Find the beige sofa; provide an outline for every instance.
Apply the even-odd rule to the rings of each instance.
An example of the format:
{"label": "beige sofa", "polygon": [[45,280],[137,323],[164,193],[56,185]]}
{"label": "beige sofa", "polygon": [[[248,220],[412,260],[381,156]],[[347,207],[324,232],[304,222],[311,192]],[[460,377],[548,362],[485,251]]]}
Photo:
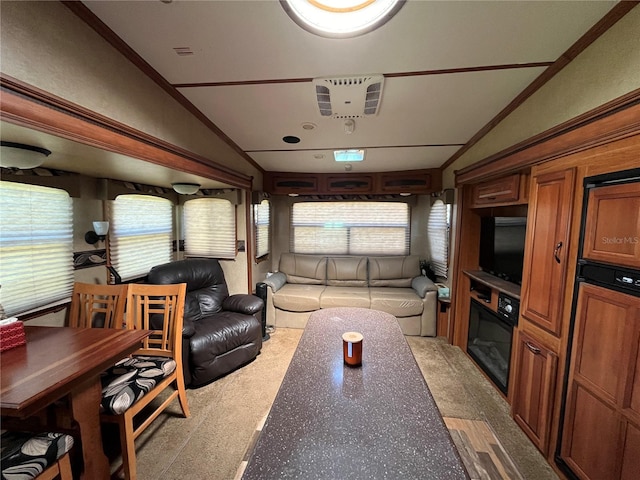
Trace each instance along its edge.
{"label": "beige sofa", "polygon": [[364,307],[387,312],[397,317],[400,327],[405,335],[436,336],[436,318],[437,288],[431,280],[420,274],[419,260],[418,256],[387,256],[383,257],[351,256],[328,256],[285,253],[281,255],[278,271],[263,281],[267,286],[267,323],[280,327],[304,328],[311,313],[320,309],[335,307]]}

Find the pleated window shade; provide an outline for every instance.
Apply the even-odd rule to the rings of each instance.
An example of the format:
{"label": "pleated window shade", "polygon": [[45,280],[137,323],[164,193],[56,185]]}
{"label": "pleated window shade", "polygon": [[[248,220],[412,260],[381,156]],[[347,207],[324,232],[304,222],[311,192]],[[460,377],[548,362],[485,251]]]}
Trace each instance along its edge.
{"label": "pleated window shade", "polygon": [[442,200],[436,200],[432,206],[429,215],[427,227],[427,240],[430,256],[430,265],[435,274],[440,277],[447,278],[448,272],[448,261],[450,217],[450,206],[445,204]]}
{"label": "pleated window shade", "polygon": [[120,276],[124,281],[145,276],[153,266],[172,261],[173,205],[170,200],[153,196],[143,195],[121,195],[109,204],[109,219],[110,223],[109,238],[109,250],[111,263]]}
{"label": "pleated window shade", "polygon": [[322,254],[378,255],[408,255],[410,248],[410,209],[406,203],[394,202],[300,202],[293,205],[291,220],[291,251],[295,253]]}
{"label": "pleated window shade", "polygon": [[262,257],[268,254],[270,250],[269,234],[270,222],[270,202],[267,200],[263,200],[260,204],[254,205],[255,241],[255,257],[258,258]]}
{"label": "pleated window shade", "polygon": [[70,296],[73,284],[73,219],[72,201],[67,192],[53,188],[9,182],[0,182],[0,301],[8,317],[63,300]]}
{"label": "pleated window shade", "polygon": [[226,259],[234,259],[236,254],[236,236],[235,207],[229,200],[216,198],[203,198],[186,201],[184,205],[184,222],[185,252],[186,256]]}

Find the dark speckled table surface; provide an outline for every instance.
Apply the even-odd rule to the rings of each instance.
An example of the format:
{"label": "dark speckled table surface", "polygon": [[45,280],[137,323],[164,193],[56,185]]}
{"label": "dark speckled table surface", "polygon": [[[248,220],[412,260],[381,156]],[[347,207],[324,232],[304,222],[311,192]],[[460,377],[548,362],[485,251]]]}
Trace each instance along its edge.
{"label": "dark speckled table surface", "polygon": [[[464,479],[468,477],[451,438],[416,362],[394,316],[379,311],[357,308],[331,308],[317,311],[311,315],[242,478],[246,480],[257,479]],[[343,363],[342,333],[356,331],[364,334],[362,367],[351,368]]]}

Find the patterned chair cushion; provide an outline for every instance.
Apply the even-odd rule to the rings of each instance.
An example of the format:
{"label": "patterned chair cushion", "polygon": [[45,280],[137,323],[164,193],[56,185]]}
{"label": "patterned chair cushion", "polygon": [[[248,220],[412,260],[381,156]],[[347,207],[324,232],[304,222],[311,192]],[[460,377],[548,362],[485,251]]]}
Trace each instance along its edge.
{"label": "patterned chair cushion", "polygon": [[154,388],[157,383],[175,370],[176,366],[175,359],[149,356],[132,356],[122,360],[102,374],[102,397],[101,408],[104,413],[119,415]]}
{"label": "patterned chair cushion", "polygon": [[70,435],[59,433],[41,433],[37,434],[24,432],[14,432],[8,431],[1,434],[1,458],[2,480],[26,480],[35,478],[72,448],[74,441]]}

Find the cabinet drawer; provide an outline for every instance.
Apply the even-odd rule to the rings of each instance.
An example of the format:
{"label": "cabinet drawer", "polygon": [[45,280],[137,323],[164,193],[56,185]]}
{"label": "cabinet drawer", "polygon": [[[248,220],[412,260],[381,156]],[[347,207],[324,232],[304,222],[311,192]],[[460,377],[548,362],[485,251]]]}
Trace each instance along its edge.
{"label": "cabinet drawer", "polygon": [[329,175],[327,178],[327,192],[332,193],[370,193],[373,188],[373,177],[369,175],[338,175],[340,176]]}
{"label": "cabinet drawer", "polygon": [[511,203],[517,202],[520,198],[520,174],[516,174],[475,185],[473,191],[473,207],[482,207],[496,204]]}

